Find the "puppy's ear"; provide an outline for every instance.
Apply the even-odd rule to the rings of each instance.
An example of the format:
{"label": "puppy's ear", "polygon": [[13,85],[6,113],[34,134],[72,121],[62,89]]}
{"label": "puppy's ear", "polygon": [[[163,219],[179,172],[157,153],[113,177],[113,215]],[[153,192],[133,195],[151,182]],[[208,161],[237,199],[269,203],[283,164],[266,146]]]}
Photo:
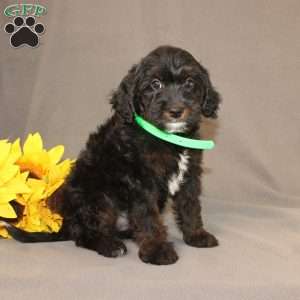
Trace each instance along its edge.
{"label": "puppy's ear", "polygon": [[128,123],[133,123],[133,115],[135,111],[134,106],[135,88],[136,84],[135,81],[137,65],[134,65],[129,71],[127,75],[123,79],[120,84],[117,90],[113,92],[112,97],[110,101],[114,110]]}
{"label": "puppy's ear", "polygon": [[221,99],[220,95],[219,94],[215,89],[212,84],[210,80],[208,72],[205,69],[206,76],[205,81],[204,79],[206,91],[205,92],[203,101],[201,109],[202,109],[202,113],[205,117],[212,118],[217,118],[217,113]]}

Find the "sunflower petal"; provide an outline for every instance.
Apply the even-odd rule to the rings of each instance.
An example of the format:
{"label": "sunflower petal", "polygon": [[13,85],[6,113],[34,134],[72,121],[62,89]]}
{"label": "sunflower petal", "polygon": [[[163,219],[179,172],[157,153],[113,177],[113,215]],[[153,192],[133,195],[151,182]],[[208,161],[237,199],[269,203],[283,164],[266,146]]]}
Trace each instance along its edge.
{"label": "sunflower petal", "polygon": [[7,231],[5,227],[6,226],[4,226],[0,224],[0,237],[4,238],[6,238],[4,239],[9,238],[8,232]]}
{"label": "sunflower petal", "polygon": [[59,145],[53,148],[48,151],[48,154],[50,158],[51,164],[55,165],[59,162],[63,155],[64,151],[64,147],[63,145]]}
{"label": "sunflower petal", "polygon": [[30,193],[31,191],[30,189],[21,176],[19,175],[11,180],[5,184],[4,189],[5,187],[8,192],[12,192],[17,194],[26,193]]}
{"label": "sunflower petal", "polygon": [[16,199],[16,195],[15,193],[11,193],[7,192],[7,190],[3,188],[0,187],[0,205],[5,204],[15,199]]}
{"label": "sunflower petal", "polygon": [[5,164],[10,152],[11,146],[12,145],[5,140],[1,140],[0,143],[0,169],[4,163]]}
{"label": "sunflower petal", "polygon": [[27,182],[29,187],[31,188],[32,194],[31,194],[29,199],[28,200],[30,203],[39,201],[45,197],[45,192],[46,184],[44,181],[40,180],[32,179],[28,179],[28,181]]}
{"label": "sunflower petal", "polygon": [[17,216],[13,208],[7,203],[5,204],[0,204],[0,217],[9,218],[16,218]]}
{"label": "sunflower petal", "polygon": [[25,194],[21,195],[17,195],[16,199],[15,200],[20,204],[24,206],[25,206],[27,202],[30,197],[30,194]]}
{"label": "sunflower petal", "polygon": [[0,168],[0,186],[4,185],[7,182],[11,180],[15,177],[19,170],[19,168],[17,165],[7,164],[2,167],[4,168]]}
{"label": "sunflower petal", "polygon": [[56,166],[60,169],[61,177],[62,178],[64,178],[69,174],[74,162],[76,161],[74,160],[67,159],[65,160]]}
{"label": "sunflower petal", "polygon": [[65,180],[61,179],[59,180],[54,184],[48,187],[46,193],[46,197],[50,197],[64,182],[64,181]]}
{"label": "sunflower petal", "polygon": [[43,142],[40,134],[38,133],[34,133],[36,134],[29,134],[24,144],[23,148],[24,154],[29,154],[39,152],[43,150]]}
{"label": "sunflower petal", "polygon": [[20,139],[18,138],[11,146],[10,153],[8,158],[8,162],[12,164],[13,164],[22,156],[22,152],[20,144]]}

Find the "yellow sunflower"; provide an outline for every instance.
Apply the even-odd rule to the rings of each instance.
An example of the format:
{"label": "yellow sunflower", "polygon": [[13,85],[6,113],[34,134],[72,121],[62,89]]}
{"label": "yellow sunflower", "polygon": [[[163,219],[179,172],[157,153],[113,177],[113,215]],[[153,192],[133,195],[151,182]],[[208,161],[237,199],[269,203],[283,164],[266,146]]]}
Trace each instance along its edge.
{"label": "yellow sunflower", "polygon": [[[58,214],[51,211],[47,205],[47,201],[52,194],[62,185],[70,171],[73,161],[69,159],[60,162],[64,152],[64,148],[61,144],[47,151],[44,147],[42,139],[39,133],[29,134],[21,150],[19,138],[12,145],[6,140],[0,140],[0,217],[5,218],[6,222],[11,223],[15,226],[26,231],[37,232],[57,232],[60,228],[62,224],[62,217]],[[23,206],[23,212],[18,216],[9,202],[13,200]],[[0,221],[0,236],[9,238],[7,231]],[[7,220],[11,217],[11,221]]]}
{"label": "yellow sunflower", "polygon": [[[0,140],[0,217],[8,219],[12,218],[16,218],[17,216],[12,206],[10,205],[10,201],[17,199],[18,195],[22,193],[26,196],[26,193],[30,193],[30,188],[27,186],[26,181],[28,174],[28,172],[21,173],[18,165],[15,164],[21,155],[20,143],[19,139],[12,144],[4,140]],[[4,237],[8,237],[7,233],[4,227],[0,225],[0,236]]]}
{"label": "yellow sunflower", "polygon": [[12,144],[9,143],[5,140],[0,140],[0,217],[9,218],[17,218],[16,214],[14,210],[9,203],[11,201],[17,199],[17,194],[24,193],[29,193],[30,190],[26,184],[26,180],[28,173],[21,174],[20,171],[19,166],[15,164],[16,160],[20,157],[21,153],[19,144],[19,140],[18,140]]}
{"label": "yellow sunflower", "polygon": [[28,186],[32,189],[32,193],[18,197],[17,201],[24,206],[23,217],[16,223],[13,225],[15,226],[29,232],[57,232],[60,228],[62,224],[62,217],[58,214],[53,212],[48,208],[47,203],[47,196],[49,193],[47,189],[47,184],[42,180],[35,179],[29,178],[27,182]]}
{"label": "yellow sunflower", "polygon": [[22,218],[20,220],[15,226],[24,230],[34,232],[42,231],[45,232],[56,232],[60,229],[62,222],[62,218],[58,214],[51,212],[47,206],[47,199],[62,185],[72,166],[73,160],[67,159],[61,162],[60,161],[64,152],[64,146],[59,145],[49,150],[44,149],[42,139],[39,133],[29,134],[23,146],[23,155],[16,161],[22,172],[28,172],[29,176],[27,183],[32,192],[29,194],[21,194],[16,201],[25,207]]}

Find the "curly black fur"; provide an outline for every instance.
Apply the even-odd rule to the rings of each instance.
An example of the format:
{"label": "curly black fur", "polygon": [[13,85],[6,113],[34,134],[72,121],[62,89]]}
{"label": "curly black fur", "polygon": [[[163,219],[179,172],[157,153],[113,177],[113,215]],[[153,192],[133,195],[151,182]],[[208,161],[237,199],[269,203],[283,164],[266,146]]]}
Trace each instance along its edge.
{"label": "curly black fur", "polygon": [[[62,197],[62,205],[58,210],[64,219],[60,236],[75,241],[76,245],[94,250],[107,257],[116,257],[126,253],[126,247],[120,237],[132,237],[140,246],[139,255],[144,262],[155,264],[170,264],[175,262],[178,258],[172,244],[167,241],[167,232],[160,215],[168,198],[172,199],[178,225],[182,232],[184,241],[193,247],[212,247],[217,245],[217,239],[203,229],[199,199],[201,188],[200,184],[202,151],[187,149],[164,142],[150,135],[137,126],[133,118],[133,113],[136,112],[162,129],[193,138],[199,138],[198,131],[202,116],[216,118],[220,98],[210,81],[208,73],[187,51],[169,46],[163,46],[156,49],[131,68],[112,97],[111,103],[115,113],[106,123],[98,128],[96,132],[91,134],[72,171],[60,193]],[[178,163],[183,156],[187,162],[181,182],[177,182],[177,189],[170,191],[170,180],[180,172]],[[117,227],[118,216],[127,213],[129,227],[121,233]]]}

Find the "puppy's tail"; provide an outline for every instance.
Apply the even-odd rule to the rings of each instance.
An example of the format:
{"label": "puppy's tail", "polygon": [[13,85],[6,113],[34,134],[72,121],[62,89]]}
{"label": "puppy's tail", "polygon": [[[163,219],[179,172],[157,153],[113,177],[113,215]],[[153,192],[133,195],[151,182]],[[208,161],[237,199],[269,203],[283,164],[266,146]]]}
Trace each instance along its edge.
{"label": "puppy's tail", "polygon": [[25,243],[47,242],[61,241],[63,241],[70,240],[64,235],[62,230],[56,233],[35,232],[28,232],[13,226],[9,224],[6,224],[5,226],[9,234],[16,240]]}

